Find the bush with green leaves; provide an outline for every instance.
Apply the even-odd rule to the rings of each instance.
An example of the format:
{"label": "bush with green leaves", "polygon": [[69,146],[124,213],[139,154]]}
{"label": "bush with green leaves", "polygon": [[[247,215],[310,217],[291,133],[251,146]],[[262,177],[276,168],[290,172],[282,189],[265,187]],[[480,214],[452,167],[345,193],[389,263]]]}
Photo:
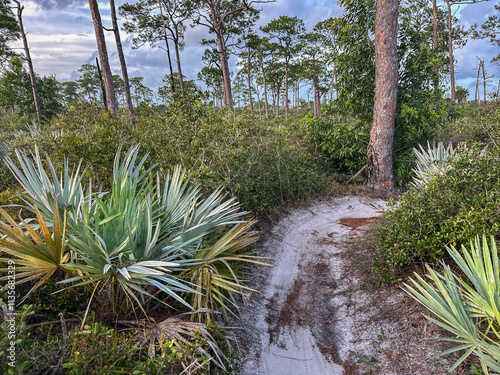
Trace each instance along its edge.
{"label": "bush with green leaves", "polygon": [[319,152],[327,158],[327,162],[333,171],[345,173],[350,172],[355,173],[366,164],[366,151],[369,140],[369,127],[366,122],[358,121],[353,121],[343,122],[342,118],[337,116],[327,117],[313,118],[309,116],[304,118],[303,126],[305,127],[308,137],[318,152]]}
{"label": "bush with green leaves", "polygon": [[[227,121],[224,116],[199,103],[194,103],[190,108],[169,109],[161,114],[152,114],[146,117],[138,117],[138,128],[132,129],[125,118],[110,115],[82,105],[69,110],[44,127],[40,136],[27,132],[11,141],[11,147],[33,152],[33,144],[37,144],[42,155],[48,154],[60,173],[66,158],[71,166],[83,160],[82,165],[87,167],[85,176],[92,177],[93,185],[109,190],[115,151],[121,144],[141,144],[142,149],[150,153],[149,160],[157,164],[161,174],[179,164],[206,190],[222,187],[239,200],[243,208],[257,214],[263,214],[275,210],[275,206],[289,201],[308,198],[311,194],[325,190],[328,184],[315,154],[310,152],[308,145],[304,138],[304,130],[292,123],[285,126],[279,121],[269,121],[257,122],[247,116],[237,116],[234,121]],[[61,135],[53,138],[55,131]]]}
{"label": "bush with green leaves", "polygon": [[496,373],[500,373],[500,277],[499,256],[493,236],[489,247],[486,235],[482,241],[478,235],[470,244],[469,250],[462,245],[461,255],[459,251],[452,246],[448,248],[448,252],[464,276],[452,272],[450,266],[443,264],[445,273],[441,274],[427,265],[428,275],[432,282],[430,283],[416,273],[416,280],[411,279],[411,286],[405,283],[406,291],[433,313],[435,317],[426,317],[450,333],[453,337],[444,337],[440,340],[451,342],[455,345],[441,354],[444,355],[461,351],[466,351],[449,370],[453,371],[472,354],[478,357],[484,374],[489,374],[490,369]]}
{"label": "bush with green leaves", "polygon": [[464,104],[460,107],[460,111],[464,116],[451,124],[443,131],[442,139],[446,139],[454,143],[465,142],[463,141],[473,142],[480,142],[491,146],[500,145],[500,101],[491,101],[485,104],[473,102]]}
{"label": "bush with green leaves", "polygon": [[[202,324],[186,322],[177,317],[169,318],[166,322],[160,322],[163,336],[151,339],[151,326],[134,331],[121,324],[119,329],[109,327],[97,322],[92,322],[80,327],[68,320],[47,321],[37,324],[32,324],[35,314],[34,305],[21,305],[15,313],[16,328],[15,337],[15,361],[9,361],[8,353],[12,340],[9,321],[5,321],[0,324],[0,367],[5,374],[28,375],[42,375],[47,373],[68,374],[78,375],[91,373],[100,374],[151,374],[180,373],[188,367],[187,374],[225,373],[230,375],[236,367],[232,358],[233,352],[225,340],[214,340],[211,334],[219,328],[210,328],[210,333]],[[141,342],[146,333],[147,343]]]}
{"label": "bush with green leaves", "polygon": [[404,266],[414,262],[433,262],[444,256],[446,246],[451,245],[455,246],[466,243],[479,234],[484,233],[500,239],[500,181],[498,177],[500,173],[500,151],[495,148],[484,149],[480,144],[461,149],[450,162],[450,168],[438,177],[433,179],[422,189],[412,189],[401,196],[398,203],[393,202],[393,208],[381,218],[381,225],[377,232],[378,242],[378,258],[375,264],[376,268],[382,269]]}

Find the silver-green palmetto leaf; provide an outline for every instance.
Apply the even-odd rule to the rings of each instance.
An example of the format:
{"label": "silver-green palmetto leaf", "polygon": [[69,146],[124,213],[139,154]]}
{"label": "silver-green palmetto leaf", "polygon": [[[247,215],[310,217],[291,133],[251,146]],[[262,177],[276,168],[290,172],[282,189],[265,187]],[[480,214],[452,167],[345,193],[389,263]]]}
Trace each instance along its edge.
{"label": "silver-green palmetto leaf", "polygon": [[25,152],[17,150],[15,151],[20,167],[17,166],[15,162],[8,157],[4,157],[4,161],[22,186],[29,197],[26,201],[31,209],[36,205],[43,214],[46,221],[52,223],[54,207],[55,201],[60,209],[65,209],[69,212],[76,210],[84,201],[84,195],[81,182],[86,170],[81,171],[81,162],[71,173],[66,159],[64,163],[63,171],[59,177],[50,159],[47,156],[47,161],[50,171],[50,175],[46,172],[41,158],[37,146],[35,146],[34,162]]}
{"label": "silver-green palmetto leaf", "polygon": [[264,258],[239,252],[244,248],[254,243],[258,238],[258,232],[252,231],[251,226],[256,223],[250,220],[236,225],[228,231],[212,245],[201,248],[192,260],[187,260],[185,264],[188,269],[185,274],[197,288],[200,293],[192,295],[192,304],[194,309],[209,309],[209,313],[196,315],[199,319],[203,319],[207,322],[213,320],[213,311],[220,310],[226,318],[228,314],[234,314],[233,309],[238,310],[238,296],[245,301],[245,293],[252,290],[243,284],[241,271],[237,265],[241,262],[269,265],[263,262]]}
{"label": "silver-green palmetto leaf", "polygon": [[[499,275],[500,271],[496,246],[492,237],[492,245],[490,249],[484,236],[482,246],[479,236],[471,245],[470,254],[468,249],[462,247],[463,258],[453,246],[448,249],[450,254],[469,280],[472,286],[457,276],[453,274],[449,266],[444,265],[444,274],[439,274],[427,266],[432,285],[416,274],[417,280],[410,279],[414,287],[404,284],[408,293],[434,313],[436,318],[426,317],[455,336],[441,339],[458,345],[442,353],[443,355],[459,351],[466,351],[449,370],[452,371],[471,354],[477,355],[480,359],[483,372],[488,375],[490,369],[497,372],[500,367],[500,339],[498,314],[500,294]],[[486,323],[487,329],[483,332],[479,328],[479,322]]]}
{"label": "silver-green palmetto leaf", "polygon": [[454,157],[455,153],[452,145],[450,144],[446,146],[441,142],[436,145],[434,142],[432,146],[428,143],[426,149],[419,145],[420,150],[414,148],[413,150],[416,157],[416,164],[413,170],[415,174],[412,184],[419,189],[423,189],[434,177],[444,173],[449,169],[449,160]]}

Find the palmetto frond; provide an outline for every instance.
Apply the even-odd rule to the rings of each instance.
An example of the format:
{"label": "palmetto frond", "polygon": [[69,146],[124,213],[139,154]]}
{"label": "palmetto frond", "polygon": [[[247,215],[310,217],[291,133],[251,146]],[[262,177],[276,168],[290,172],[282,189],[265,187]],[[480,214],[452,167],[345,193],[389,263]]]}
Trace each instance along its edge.
{"label": "palmetto frond", "polygon": [[24,189],[29,198],[25,200],[31,209],[36,205],[42,213],[46,222],[51,223],[56,201],[58,207],[72,213],[84,202],[84,195],[81,182],[86,170],[81,171],[81,162],[71,173],[66,159],[64,163],[63,171],[59,177],[49,157],[46,157],[50,172],[50,176],[45,170],[37,146],[35,147],[34,163],[26,153],[18,150],[15,151],[20,167],[8,157],[3,158],[5,162]]}
{"label": "palmetto frond", "polygon": [[[44,238],[39,240],[34,228],[22,222],[30,237],[11,219],[1,225],[6,236],[4,247],[11,246],[11,255],[21,258],[18,246],[23,245],[26,253],[37,251],[41,254],[48,245],[52,251],[50,260],[27,258],[24,277],[41,277],[43,283],[58,268],[64,269],[69,277],[61,282],[73,286],[84,286],[107,296],[116,315],[119,309],[128,308],[133,304],[141,308],[147,297],[163,301],[170,298],[191,308],[186,299],[187,295],[201,296],[205,294],[209,304],[195,298],[196,307],[222,308],[224,312],[230,311],[230,306],[236,306],[235,296],[244,294],[245,288],[232,262],[259,262],[254,256],[238,254],[239,250],[255,241],[257,235],[249,230],[253,222],[246,222],[236,199],[226,199],[221,190],[217,190],[205,197],[201,192],[201,188],[191,183],[182,169],[178,166],[162,180],[161,175],[151,176],[151,168],[144,167],[148,155],[139,158],[139,146],[132,146],[123,156],[120,149],[115,157],[111,192],[93,194],[90,183],[85,196],[82,187],[82,175],[79,165],[72,174],[66,161],[60,179],[50,160],[47,160],[50,172],[46,174],[37,147],[34,161],[24,152],[16,152],[20,169],[9,159],[5,160],[28,194],[26,200],[37,216],[37,223]],[[65,244],[71,254],[71,259],[64,251]],[[53,236],[59,247],[52,243],[49,234]],[[61,210],[65,212],[61,223]],[[209,272],[210,278],[203,277]]]}
{"label": "palmetto frond", "polygon": [[[233,315],[233,309],[238,310],[238,297],[245,299],[245,292],[252,290],[242,284],[242,277],[237,265],[238,262],[248,262],[269,265],[263,262],[263,258],[247,254],[240,254],[240,250],[254,243],[258,238],[258,233],[250,229],[255,222],[248,221],[238,224],[226,233],[215,243],[199,250],[194,258],[185,264],[189,266],[186,276],[190,278],[191,283],[195,285],[200,293],[192,296],[192,304],[195,309],[207,308],[212,311],[220,308],[225,316],[229,313]],[[212,320],[213,314],[200,315],[199,318],[204,318],[208,321]]]}
{"label": "palmetto frond", "polygon": [[221,368],[225,370],[224,362],[226,358],[209,332],[206,325],[202,323],[197,323],[183,320],[186,316],[207,312],[204,310],[199,310],[170,317],[160,322],[144,321],[139,322],[135,321],[119,321],[119,323],[125,324],[138,330],[137,338],[138,342],[138,346],[143,346],[149,343],[151,350],[151,354],[154,355],[154,347],[157,342],[161,344],[167,340],[174,340],[174,342],[188,343],[196,338],[198,333],[204,343],[208,344],[215,356],[210,355],[201,345],[196,349],[204,356],[210,359]]}
{"label": "palmetto frond", "polygon": [[[454,247],[450,247],[448,251],[472,285],[453,274],[449,266],[445,265],[444,275],[439,274],[428,267],[429,276],[433,283],[432,285],[416,274],[417,280],[410,279],[414,287],[404,284],[408,293],[434,313],[436,318],[426,317],[451,333],[455,337],[442,339],[458,345],[443,352],[442,355],[460,351],[465,351],[449,371],[452,371],[470,355],[474,354],[479,357],[484,374],[488,374],[489,369],[500,371],[500,334],[499,330],[500,322],[500,293],[498,252],[492,237],[491,249],[483,236],[482,247],[479,237],[471,245],[470,254],[468,249],[462,247],[463,257]],[[488,329],[484,333],[478,329],[480,321],[487,322]]]}
{"label": "palmetto frond", "polygon": [[[18,284],[34,280],[39,280],[26,295],[24,299],[53,275],[56,270],[65,268],[63,264],[69,260],[69,253],[65,249],[66,211],[60,217],[57,202],[53,202],[54,208],[53,224],[51,228],[48,227],[41,213],[35,205],[34,208],[39,229],[35,229],[23,220],[21,219],[23,228],[11,218],[6,211],[0,208],[0,214],[5,221],[0,221],[0,250],[14,258],[16,263],[16,279]],[[7,271],[3,269],[0,271]]]}
{"label": "palmetto frond", "polygon": [[432,147],[428,142],[426,150],[419,144],[420,150],[414,148],[413,150],[417,159],[416,164],[413,170],[415,174],[412,184],[419,189],[423,189],[427,184],[430,181],[436,176],[442,174],[449,169],[449,161],[455,154],[452,144],[445,146],[441,141],[437,145],[433,143]]}

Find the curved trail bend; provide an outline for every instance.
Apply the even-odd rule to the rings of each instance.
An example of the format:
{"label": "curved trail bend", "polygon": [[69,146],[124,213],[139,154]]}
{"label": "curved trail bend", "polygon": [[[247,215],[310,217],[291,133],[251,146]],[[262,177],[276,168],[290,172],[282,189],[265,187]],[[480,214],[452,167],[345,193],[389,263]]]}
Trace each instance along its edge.
{"label": "curved trail bend", "polygon": [[[344,252],[345,244],[363,233],[387,208],[384,200],[356,196],[334,199],[297,210],[274,227],[272,233],[259,250],[260,255],[272,257],[273,267],[255,267],[251,286],[261,292],[252,294],[247,307],[243,309],[240,325],[241,375],[332,375],[382,373],[387,374],[444,374],[447,363],[431,360],[437,351],[433,343],[429,343],[414,356],[413,342],[407,341],[408,331],[399,322],[384,318],[376,296],[366,287],[361,276],[368,262],[354,264],[356,272],[351,268],[361,254],[346,258]],[[393,294],[383,296],[382,309],[396,311],[404,305],[405,295],[397,289]],[[425,323],[415,329],[421,332]]]}

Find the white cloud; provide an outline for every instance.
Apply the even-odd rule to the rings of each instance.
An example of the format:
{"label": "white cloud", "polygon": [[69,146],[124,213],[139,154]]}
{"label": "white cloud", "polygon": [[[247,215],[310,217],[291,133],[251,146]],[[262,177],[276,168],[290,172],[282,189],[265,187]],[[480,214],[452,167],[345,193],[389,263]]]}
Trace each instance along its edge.
{"label": "white cloud", "polygon": [[[96,51],[95,35],[87,0],[25,0],[24,20],[25,28],[28,33],[29,44],[35,68],[40,75],[56,74],[59,80],[75,79],[78,70],[83,63],[93,62]],[[318,22],[332,16],[337,17],[342,14],[342,10],[335,1],[319,0],[278,0],[277,2],[258,5],[264,9],[256,26],[262,26],[281,15],[297,16],[303,19],[309,30]],[[168,69],[166,54],[163,50],[146,46],[138,50],[131,50],[131,38],[121,31],[130,75],[145,77],[145,83],[155,89],[159,86]],[[466,47],[456,51],[457,67],[457,84],[465,87],[474,95],[477,66],[476,55],[487,61],[486,66],[488,73],[500,78],[500,72],[498,66],[488,61],[500,52],[485,40],[479,41],[470,40]],[[205,27],[199,26],[193,29],[188,26],[185,37],[185,50],[180,54],[184,74],[189,79],[195,79],[203,66],[201,59],[204,49],[199,43],[202,38],[211,38]],[[491,2],[462,6],[459,12],[463,26],[469,27],[475,23],[481,24],[494,10]],[[112,33],[105,32],[113,72],[120,74],[120,69]],[[99,4],[104,24],[110,26],[109,2],[101,0]],[[117,8],[128,0],[116,0]],[[237,58],[232,57],[230,63],[234,68]],[[22,46],[19,42],[16,47]]]}

